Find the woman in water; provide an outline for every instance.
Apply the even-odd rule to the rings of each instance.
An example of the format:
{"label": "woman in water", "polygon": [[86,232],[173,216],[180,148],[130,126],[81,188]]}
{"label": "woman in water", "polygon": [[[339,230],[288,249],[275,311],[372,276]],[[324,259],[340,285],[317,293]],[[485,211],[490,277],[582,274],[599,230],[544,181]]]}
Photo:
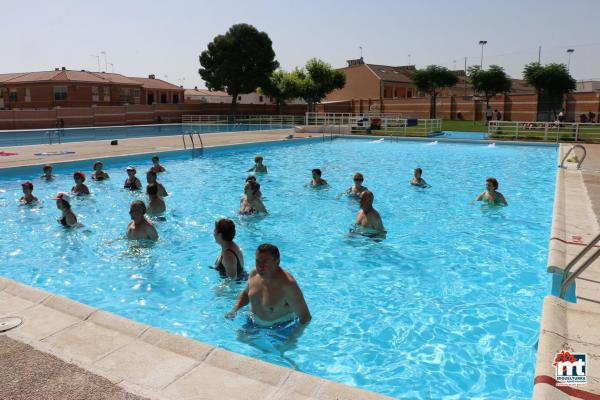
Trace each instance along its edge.
{"label": "woman in water", "polygon": [[52,199],[57,201],[57,207],[62,213],[61,218],[58,220],[60,224],[66,227],[74,227],[77,223],[77,217],[73,212],[70,205],[70,198],[68,194],[63,192],[60,192]]}
{"label": "woman in water", "polygon": [[411,181],[410,180],[411,185],[420,187],[425,188],[430,187],[425,180],[421,177],[422,173],[422,169],[420,168],[415,168],[413,177]]}
{"label": "woman in water", "polygon": [[103,170],[103,163],[99,161],[96,161],[93,166],[92,180],[97,181],[102,181],[106,179],[109,179],[109,175],[105,172]]}
{"label": "woman in water", "polygon": [[491,206],[499,205],[508,206],[507,202],[503,195],[499,192],[496,191],[499,185],[497,179],[490,177],[486,179],[486,190],[476,197],[475,201],[481,201]]}
{"label": "woman in water", "polygon": [[246,184],[244,188],[244,195],[240,201],[240,207],[239,214],[244,215],[251,215],[259,213],[268,213],[261,199],[260,194],[260,184],[255,181],[250,180]]}
{"label": "woman in water", "polygon": [[363,192],[368,190],[367,187],[363,186],[362,184],[364,180],[364,179],[363,175],[359,172],[358,172],[354,175],[353,179],[354,185],[350,187],[346,190],[345,194],[353,195],[354,196],[359,197]]}
{"label": "woman in water", "polygon": [[239,280],[246,279],[247,275],[243,267],[244,266],[243,253],[237,244],[233,241],[236,233],[234,221],[224,218],[215,222],[214,233],[215,242],[221,246],[221,252],[215,262],[215,268],[219,273],[222,278],[227,278]]}
{"label": "woman in water", "polygon": [[40,178],[41,179],[46,181],[50,181],[54,179],[55,177],[52,173],[52,165],[48,164],[43,167],[44,176],[43,174]]}
{"label": "woman in water", "polygon": [[142,187],[141,181],[136,177],[136,171],[135,167],[131,166],[128,166],[126,170],[128,176],[124,183],[124,188],[133,191],[140,190]]}
{"label": "woman in water", "polygon": [[27,181],[22,184],[22,187],[23,195],[19,200],[20,203],[24,205],[29,205],[34,204],[38,202],[38,198],[34,196],[33,197],[32,191],[33,193],[33,186],[32,182]]}
{"label": "woman in water", "polygon": [[71,192],[75,195],[89,195],[90,193],[89,189],[84,183],[85,179],[85,175],[82,171],[78,171],[73,174],[74,182],[75,180],[75,185],[72,187]]}

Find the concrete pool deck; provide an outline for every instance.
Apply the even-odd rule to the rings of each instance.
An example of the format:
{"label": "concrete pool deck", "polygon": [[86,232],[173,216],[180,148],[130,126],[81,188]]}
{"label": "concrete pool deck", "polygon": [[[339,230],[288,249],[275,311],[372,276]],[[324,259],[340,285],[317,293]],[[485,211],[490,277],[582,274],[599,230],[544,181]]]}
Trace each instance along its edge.
{"label": "concrete pool deck", "polygon": [[[4,334],[8,339],[32,346],[32,357],[39,357],[35,351],[56,356],[58,360],[55,368],[65,369],[72,364],[95,375],[90,384],[107,385],[117,398],[134,398],[139,395],[154,399],[381,399],[388,397],[336,383],[233,353],[172,334],[0,277],[0,317],[17,316],[25,319],[22,325]],[[533,397],[537,399],[564,399],[571,398],[600,399],[600,261],[596,261],[576,282],[577,305],[548,295],[544,301],[539,340]],[[572,167],[557,172],[555,198],[548,264],[548,272],[560,273],[566,264],[599,232],[600,208],[600,145],[587,145],[588,157],[579,171]],[[167,151],[184,149],[180,136],[120,140],[118,146],[110,146],[108,141],[71,143],[3,148],[5,152],[17,152],[16,156],[0,157],[0,168],[4,168]],[[587,353],[588,384],[576,387],[557,387],[552,359],[562,350]],[[202,136],[205,147],[222,145],[284,140],[293,130],[240,132]],[[25,388],[40,377],[14,362],[12,379],[21,379],[20,385]],[[40,157],[34,153],[69,150],[75,154]],[[0,375],[0,398],[6,397],[6,383],[7,375]],[[560,151],[563,155],[571,145],[563,144]],[[307,137],[311,134],[294,133],[295,138]],[[49,380],[51,385],[62,385],[60,380]],[[40,370],[40,374],[57,372]]]}
{"label": "concrete pool deck", "polygon": [[[536,362],[534,393],[533,399],[600,399],[600,261],[596,260],[575,282],[575,293],[576,303],[568,302],[555,296],[547,296],[544,300]],[[585,145],[588,155],[578,171],[573,163],[567,163],[567,169],[559,169],[557,173],[552,225],[548,261],[548,272],[555,274],[562,274],[566,265],[600,232],[600,145]],[[573,353],[585,353],[587,357],[587,384],[576,386],[558,386],[556,382],[556,368],[553,364],[555,355],[563,350]],[[559,161],[572,145],[562,144],[560,150]],[[596,247],[588,255],[592,255]]]}

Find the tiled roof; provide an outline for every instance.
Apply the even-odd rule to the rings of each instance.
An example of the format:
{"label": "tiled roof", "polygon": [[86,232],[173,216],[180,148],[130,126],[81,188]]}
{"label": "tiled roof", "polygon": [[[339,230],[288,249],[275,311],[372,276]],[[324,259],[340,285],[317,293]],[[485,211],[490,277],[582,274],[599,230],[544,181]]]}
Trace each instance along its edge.
{"label": "tiled roof", "polygon": [[414,67],[410,66],[395,67],[391,66],[372,64],[366,64],[369,69],[380,79],[385,81],[392,82],[411,83],[410,76],[410,72],[414,71]]}
{"label": "tiled roof", "polygon": [[231,96],[227,93],[223,91],[210,91],[207,89],[186,89],[184,93],[185,96],[213,96],[224,97],[228,97]]}
{"label": "tiled roof", "polygon": [[85,71],[65,70],[45,71],[21,73],[0,74],[0,83],[4,84],[17,83],[54,82],[82,82],[104,84],[113,84],[141,86],[145,88],[156,89],[181,90],[182,88],[159,79],[139,78],[129,77],[115,73]]}
{"label": "tiled roof", "polygon": [[183,90],[182,88],[176,85],[167,82],[160,79],[143,78],[135,77],[130,78],[130,79],[142,84],[143,88],[148,89],[172,90]]}

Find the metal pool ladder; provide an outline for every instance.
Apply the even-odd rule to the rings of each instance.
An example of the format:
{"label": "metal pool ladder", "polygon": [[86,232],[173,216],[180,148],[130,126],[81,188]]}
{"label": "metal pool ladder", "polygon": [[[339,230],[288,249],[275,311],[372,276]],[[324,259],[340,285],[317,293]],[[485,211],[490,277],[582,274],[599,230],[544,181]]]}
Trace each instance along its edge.
{"label": "metal pool ladder", "polygon": [[582,159],[578,162],[577,167],[578,171],[579,170],[581,165],[585,159],[587,154],[586,148],[583,145],[577,144],[571,147],[561,161],[559,168],[565,168],[564,163],[567,158],[570,154],[575,148],[580,148],[584,151]]}
{"label": "metal pool ladder", "polygon": [[564,270],[562,278],[559,298],[564,299],[567,290],[571,283],[587,269],[594,261],[600,257],[600,249],[598,249],[585,261],[569,276],[570,271],[582,257],[600,241],[600,234],[599,234],[574,257]]}
{"label": "metal pool ladder", "polygon": [[[194,135],[196,135],[200,142],[200,150],[203,150],[203,141],[200,133],[196,131],[195,131],[188,134],[189,137],[191,142],[192,150],[196,150],[194,139]],[[182,134],[182,142],[183,140],[184,149],[187,149],[187,146],[185,138],[186,134]]]}

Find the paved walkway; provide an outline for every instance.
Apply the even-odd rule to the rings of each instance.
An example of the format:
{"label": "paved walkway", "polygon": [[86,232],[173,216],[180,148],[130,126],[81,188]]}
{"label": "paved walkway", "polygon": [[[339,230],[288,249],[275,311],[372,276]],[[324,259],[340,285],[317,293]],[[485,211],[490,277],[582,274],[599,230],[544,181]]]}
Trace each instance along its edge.
{"label": "paved walkway", "polygon": [[100,377],[74,365],[65,362],[52,355],[36,350],[32,347],[19,341],[11,339],[5,335],[0,335],[0,390],[0,398],[14,400],[79,400],[83,399],[98,400],[143,400],[144,398],[131,394],[107,379]]}
{"label": "paved walkway", "polygon": [[[31,165],[100,158],[131,154],[156,153],[167,151],[180,150],[184,148],[182,136],[161,136],[155,137],[119,140],[117,146],[111,146],[109,140],[66,143],[61,144],[8,147],[0,148],[3,152],[12,153],[17,153],[17,155],[0,157],[0,168]],[[205,147],[271,141],[284,140],[288,135],[293,134],[295,138],[302,138],[317,134],[304,133],[294,133],[292,129],[283,129],[283,130],[238,132],[215,134],[202,134],[202,140]],[[63,151],[75,152],[71,154],[44,156],[36,156],[35,153],[54,153]],[[185,136],[187,146],[191,145],[190,138]],[[200,145],[196,136],[195,138],[196,147]]]}

